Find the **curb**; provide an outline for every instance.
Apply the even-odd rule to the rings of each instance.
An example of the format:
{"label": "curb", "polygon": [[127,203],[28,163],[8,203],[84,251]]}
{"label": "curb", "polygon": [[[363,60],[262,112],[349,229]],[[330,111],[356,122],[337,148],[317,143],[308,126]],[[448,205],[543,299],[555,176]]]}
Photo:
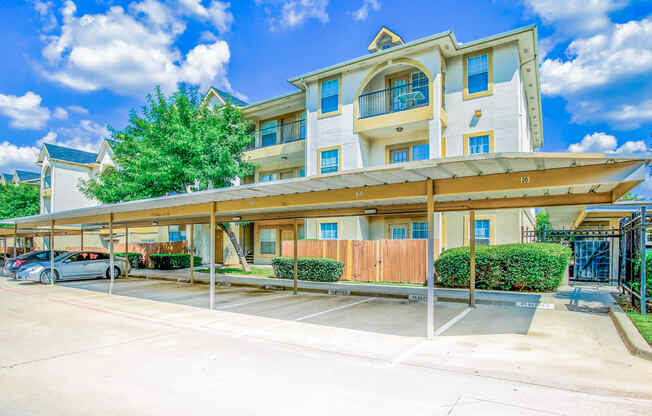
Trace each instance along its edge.
{"label": "curb", "polygon": [[609,314],[620,336],[627,347],[632,354],[648,360],[652,361],[652,348],[642,336],[626,314],[622,310],[620,307],[609,307]]}

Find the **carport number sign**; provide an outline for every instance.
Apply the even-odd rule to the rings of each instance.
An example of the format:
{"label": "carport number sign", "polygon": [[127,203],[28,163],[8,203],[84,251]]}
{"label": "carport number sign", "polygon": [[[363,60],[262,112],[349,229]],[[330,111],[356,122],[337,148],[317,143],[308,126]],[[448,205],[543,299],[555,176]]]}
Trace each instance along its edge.
{"label": "carport number sign", "polygon": [[523,184],[528,184],[530,181],[530,177],[528,176],[521,176],[520,179],[520,183]]}

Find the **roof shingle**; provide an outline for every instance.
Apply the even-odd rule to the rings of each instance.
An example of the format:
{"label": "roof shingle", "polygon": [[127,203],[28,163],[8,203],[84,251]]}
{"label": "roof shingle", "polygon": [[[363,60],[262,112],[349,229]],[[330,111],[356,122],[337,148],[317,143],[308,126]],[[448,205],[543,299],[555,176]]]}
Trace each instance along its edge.
{"label": "roof shingle", "polygon": [[71,148],[64,147],[47,143],[44,144],[51,159],[65,161],[82,164],[87,164],[94,163],[97,157],[97,153],[93,153]]}

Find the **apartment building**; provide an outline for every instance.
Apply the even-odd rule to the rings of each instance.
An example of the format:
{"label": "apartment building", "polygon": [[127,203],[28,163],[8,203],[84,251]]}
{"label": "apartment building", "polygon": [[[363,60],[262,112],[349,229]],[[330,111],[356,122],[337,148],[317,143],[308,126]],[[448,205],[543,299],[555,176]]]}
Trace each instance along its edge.
{"label": "apartment building", "polygon": [[[370,43],[364,56],[301,75],[288,81],[298,88],[296,92],[262,102],[242,107],[245,118],[253,121],[256,127],[254,146],[245,156],[256,165],[254,175],[244,179],[244,183],[273,181],[302,176],[328,175],[338,171],[397,164],[427,159],[464,159],[479,154],[503,152],[531,152],[543,145],[540,94],[537,61],[537,35],[535,26],[530,26],[464,44],[457,42],[451,31],[408,42],[387,27],[382,27]],[[394,217],[370,216],[315,219],[306,220],[300,227],[300,237],[315,239],[352,239],[361,240],[427,238],[427,217]],[[500,244],[520,241],[521,228],[534,228],[534,210],[514,209],[476,213],[475,237],[478,244]],[[271,222],[242,226],[245,250],[253,252],[255,263],[268,263],[280,253],[282,241],[292,238],[291,226]],[[435,232],[437,251],[468,244],[469,238],[465,213],[435,214]]]}

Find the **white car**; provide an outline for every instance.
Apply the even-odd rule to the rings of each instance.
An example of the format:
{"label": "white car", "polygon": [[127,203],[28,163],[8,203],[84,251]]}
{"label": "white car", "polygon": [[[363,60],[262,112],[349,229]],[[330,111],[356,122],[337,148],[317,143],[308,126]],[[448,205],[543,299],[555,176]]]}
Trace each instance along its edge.
{"label": "white car", "polygon": [[[100,252],[88,251],[71,251],[62,254],[54,258],[54,267],[55,281],[84,278],[110,278],[110,263],[109,254]],[[39,262],[24,267],[19,270],[16,276],[16,280],[39,281],[45,284],[50,283],[50,262]],[[114,278],[118,278],[126,269],[128,265],[125,258],[114,256]]]}

